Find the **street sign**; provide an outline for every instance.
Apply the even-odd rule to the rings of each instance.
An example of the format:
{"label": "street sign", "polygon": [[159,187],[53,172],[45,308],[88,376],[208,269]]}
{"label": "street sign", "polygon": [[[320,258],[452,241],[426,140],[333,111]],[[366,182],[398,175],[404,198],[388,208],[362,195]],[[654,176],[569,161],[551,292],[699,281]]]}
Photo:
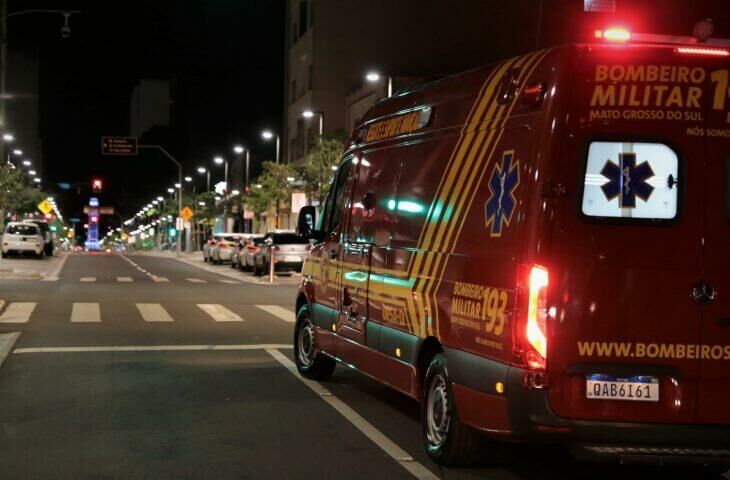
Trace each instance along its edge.
{"label": "street sign", "polygon": [[42,213],[47,215],[53,211],[53,207],[51,203],[46,199],[42,200],[37,206],[37,207]]}
{"label": "street sign", "polygon": [[138,155],[138,141],[136,137],[122,137],[106,136],[101,138],[102,155]]}
{"label": "street sign", "polygon": [[181,217],[186,221],[190,220],[194,215],[194,214],[193,210],[188,207],[184,207],[180,212],[180,217]]}
{"label": "street sign", "polygon": [[103,215],[114,215],[115,212],[114,207],[100,207],[99,209],[99,213]]}

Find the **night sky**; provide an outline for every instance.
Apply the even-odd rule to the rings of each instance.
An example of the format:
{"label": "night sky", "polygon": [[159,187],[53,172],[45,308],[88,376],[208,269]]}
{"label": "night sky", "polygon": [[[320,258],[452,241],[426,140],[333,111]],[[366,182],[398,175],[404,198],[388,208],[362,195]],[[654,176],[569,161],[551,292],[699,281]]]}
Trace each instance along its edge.
{"label": "night sky", "polygon": [[[283,2],[268,0],[167,0],[83,1],[67,0],[51,2],[10,0],[7,11],[36,8],[82,10],[81,14],[71,16],[72,36],[62,40],[59,30],[63,22],[63,16],[31,14],[8,19],[9,48],[38,53],[40,60],[40,127],[44,153],[43,179],[48,189],[58,196],[66,217],[77,216],[89,193],[70,191],[60,195],[53,185],[58,182],[89,182],[93,176],[101,176],[106,184],[101,204],[115,206],[126,218],[156,196],[163,194],[176,181],[177,171],[169,161],[154,153],[145,153],[139,157],[101,157],[100,137],[104,135],[127,135],[129,131],[129,101],[132,88],[140,78],[169,79],[172,83],[171,127],[154,130],[142,140],[146,143],[160,143],[184,164],[186,173],[196,178],[198,188],[204,188],[203,178],[195,172],[198,165],[211,166],[214,154],[230,155],[234,142],[249,145],[253,153],[254,165],[274,157],[274,145],[262,142],[259,133],[265,127],[280,130],[283,83]],[[214,168],[214,181],[222,181],[223,172]]]}

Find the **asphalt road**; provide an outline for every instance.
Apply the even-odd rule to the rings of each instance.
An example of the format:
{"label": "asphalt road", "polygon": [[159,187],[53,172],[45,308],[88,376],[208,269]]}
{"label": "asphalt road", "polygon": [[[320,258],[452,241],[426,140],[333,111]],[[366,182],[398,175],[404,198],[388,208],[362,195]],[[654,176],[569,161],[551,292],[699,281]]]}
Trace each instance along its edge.
{"label": "asphalt road", "polygon": [[0,279],[0,298],[6,302],[0,321],[0,335],[21,332],[0,370],[0,479],[403,479],[426,478],[467,479],[574,479],[723,478],[706,472],[659,468],[641,468],[578,463],[558,448],[495,445],[484,441],[483,452],[498,451],[498,464],[479,463],[468,469],[439,469],[426,458],[420,443],[417,403],[341,366],[329,382],[305,384],[290,368],[294,287],[244,283],[173,259],[142,256],[71,254],[55,281]]}

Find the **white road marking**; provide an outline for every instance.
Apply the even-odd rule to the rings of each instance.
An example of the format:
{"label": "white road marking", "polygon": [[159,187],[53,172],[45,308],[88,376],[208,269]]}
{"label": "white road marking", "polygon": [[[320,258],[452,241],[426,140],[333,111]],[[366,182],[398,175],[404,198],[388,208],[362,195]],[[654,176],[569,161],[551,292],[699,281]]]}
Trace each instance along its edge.
{"label": "white road marking", "polygon": [[31,315],[35,309],[37,304],[34,302],[14,302],[9,304],[6,310],[0,317],[0,323],[27,323],[29,320]]}
{"label": "white road marking", "polygon": [[173,318],[168,313],[160,304],[150,303],[137,303],[135,304],[144,320],[147,322],[174,322]]}
{"label": "white road marking", "polygon": [[117,277],[117,281],[119,282],[126,283],[133,282],[133,281],[132,277]]}
{"label": "white road marking", "polygon": [[198,307],[204,311],[209,315],[217,322],[239,322],[244,320],[235,313],[224,307],[220,305],[216,304],[197,304]]}
{"label": "white road marking", "polygon": [[71,322],[80,323],[97,323],[101,321],[100,307],[98,303],[84,303],[78,302],[73,304],[71,318]]}
{"label": "white road marking", "polygon": [[68,255],[63,255],[55,266],[47,272],[46,276],[41,281],[58,281],[60,276],[61,271],[63,268],[67,259],[68,259]]}
{"label": "white road marking", "polygon": [[303,377],[299,374],[294,363],[287,357],[276,349],[266,349],[269,354],[327,403],[398,463],[417,479],[436,480],[440,478],[434,474],[420,463],[413,460],[411,456],[341,400],[335,396],[320,383]]}
{"label": "white road marking", "polygon": [[194,283],[208,283],[205,281],[200,279],[194,278],[186,278],[187,281]]}
{"label": "white road marking", "polygon": [[285,322],[294,323],[296,319],[295,318],[294,312],[287,310],[287,309],[277,305],[256,305],[254,306],[272,315],[277,317]]}
{"label": "white road marking", "polygon": [[153,277],[151,277],[154,282],[159,282],[157,283],[164,282],[169,282],[169,279],[165,277],[151,276]]}
{"label": "white road marking", "polygon": [[21,332],[12,332],[7,334],[0,334],[0,367],[1,367],[12,348],[21,334]]}
{"label": "white road marking", "polygon": [[222,282],[220,283],[233,284],[240,284],[243,283],[235,280],[229,280],[223,279],[218,281]]}
{"label": "white road marking", "polygon": [[81,277],[80,280],[80,282],[94,282],[96,281],[96,277]]}
{"label": "white road marking", "polygon": [[204,351],[267,350],[273,349],[278,350],[294,348],[290,345],[284,344],[252,344],[248,345],[238,344],[232,345],[169,345],[135,346],[97,346],[75,347],[43,347],[21,348],[13,350],[13,354],[44,353],[71,353],[94,352],[131,352],[162,351]]}

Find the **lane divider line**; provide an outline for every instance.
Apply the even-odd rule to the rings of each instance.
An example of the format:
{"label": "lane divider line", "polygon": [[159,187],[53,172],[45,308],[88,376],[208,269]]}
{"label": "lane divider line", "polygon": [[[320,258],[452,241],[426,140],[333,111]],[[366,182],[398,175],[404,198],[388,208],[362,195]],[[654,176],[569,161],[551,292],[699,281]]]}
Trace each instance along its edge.
{"label": "lane divider line", "polygon": [[2,367],[3,363],[20,336],[22,332],[12,332],[5,334],[0,334],[0,367]]}
{"label": "lane divider line", "polygon": [[50,353],[82,353],[105,352],[143,352],[166,351],[236,351],[265,350],[276,349],[274,350],[292,349],[293,346],[285,344],[233,344],[231,345],[160,345],[138,346],[88,346],[66,347],[38,347],[20,348],[13,350],[13,354]]}
{"label": "lane divider line", "polygon": [[8,306],[0,317],[0,323],[27,323],[29,320],[31,315],[35,309],[37,304],[34,302],[12,302]]}
{"label": "lane divider line", "polygon": [[117,281],[118,282],[122,283],[126,283],[133,282],[133,281],[132,277],[116,277]]}
{"label": "lane divider line", "polygon": [[254,305],[255,307],[264,311],[286,322],[290,323],[294,323],[296,320],[294,312],[290,311],[285,308],[278,305]]}
{"label": "lane divider line", "polygon": [[204,280],[203,280],[195,278],[186,278],[186,280],[192,283],[208,283]]}
{"label": "lane divider line", "polygon": [[438,480],[438,477],[406,452],[349,406],[329,391],[320,383],[301,376],[298,372],[294,363],[287,357],[276,349],[267,349],[266,351],[285,368],[301,381],[323,400],[327,403],[388,455],[416,478],[422,480]]}
{"label": "lane divider line", "polygon": [[52,268],[47,272],[42,281],[58,281],[62,270],[68,258],[68,255],[64,255],[60,257],[59,262]]}
{"label": "lane divider line", "polygon": [[96,277],[81,277],[80,280],[80,282],[94,282],[96,281]]}

